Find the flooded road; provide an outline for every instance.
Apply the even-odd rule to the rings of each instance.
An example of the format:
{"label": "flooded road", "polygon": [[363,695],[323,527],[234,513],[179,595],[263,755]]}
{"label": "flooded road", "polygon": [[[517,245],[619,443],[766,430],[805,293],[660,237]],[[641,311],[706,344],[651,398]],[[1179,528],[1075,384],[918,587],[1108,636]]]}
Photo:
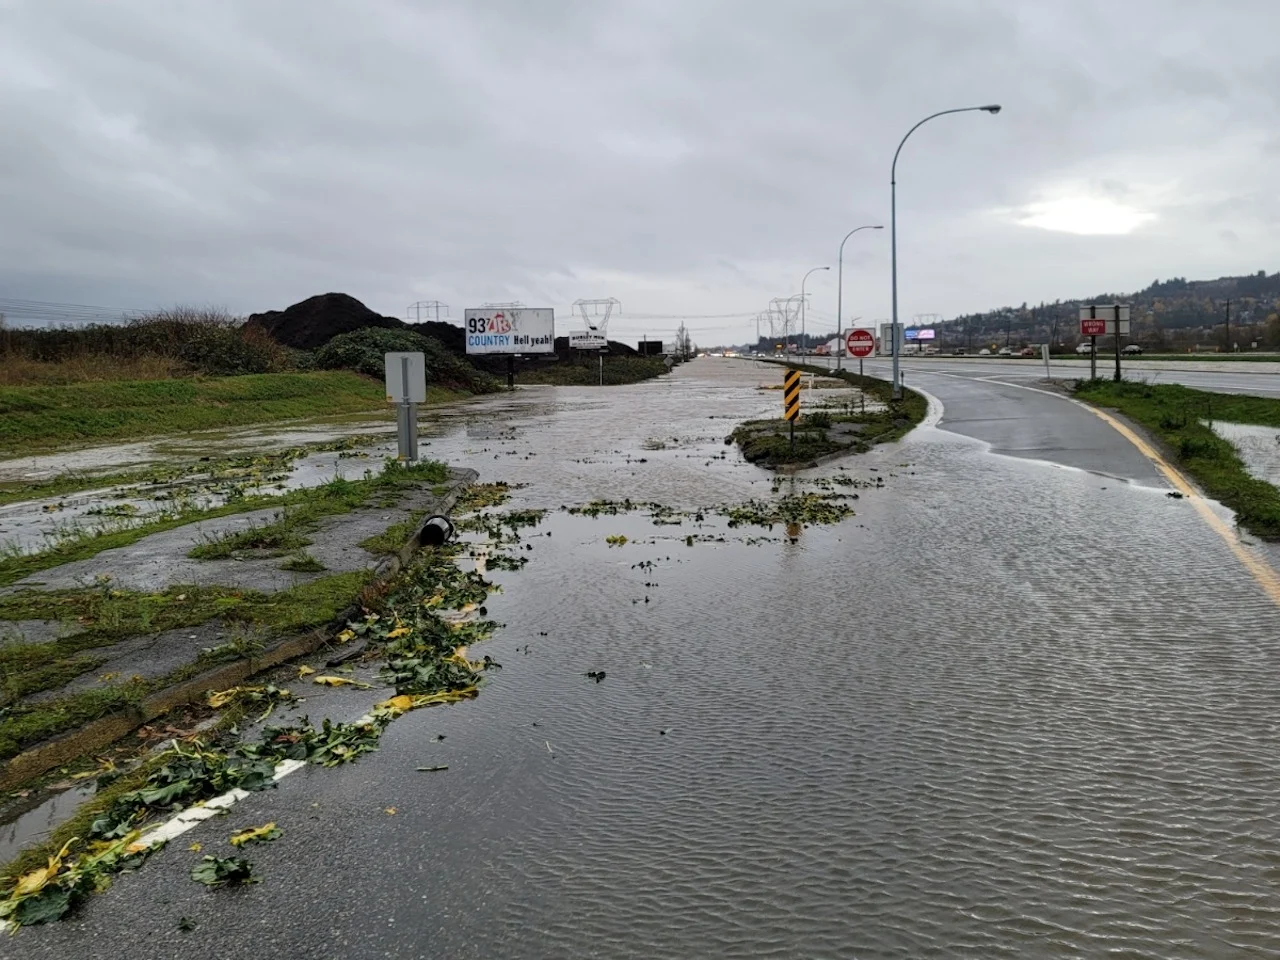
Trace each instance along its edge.
{"label": "flooded road", "polygon": [[276,820],[285,837],[254,852],[264,883],[243,892],[209,891],[185,879],[195,855],[176,843],[60,925],[26,930],[5,946],[31,957],[882,957],[1254,957],[1280,954],[1280,613],[1218,535],[1150,469],[1077,405],[1046,396],[1033,417],[1007,407],[1013,388],[938,378],[924,387],[940,400],[939,420],[900,442],[778,483],[779,491],[811,489],[813,477],[843,475],[884,485],[857,488],[856,516],[791,537],[714,518],[656,527],[644,511],[592,519],[555,509],[596,499],[650,500],[684,510],[772,495],[774,476],[742,463],[722,439],[738,421],[776,411],[778,368],[706,358],[650,383],[608,390],[541,388],[449,408],[431,425],[427,454],[524,486],[511,506],[552,508],[527,535],[527,567],[503,574],[488,613],[507,625],[483,649],[504,665],[476,701],[408,714],[386,730],[379,752],[337,770],[309,769],[238,805],[233,823],[204,825],[191,835],[222,855],[230,828]]}

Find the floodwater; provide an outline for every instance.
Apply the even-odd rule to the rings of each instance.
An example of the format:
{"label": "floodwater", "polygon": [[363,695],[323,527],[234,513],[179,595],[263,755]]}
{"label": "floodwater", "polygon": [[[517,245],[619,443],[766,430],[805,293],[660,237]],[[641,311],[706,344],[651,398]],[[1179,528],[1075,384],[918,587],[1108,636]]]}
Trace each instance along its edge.
{"label": "floodwater", "polygon": [[[511,506],[553,508],[526,537],[527,567],[502,574],[488,614],[507,625],[483,649],[504,665],[475,702],[408,714],[386,730],[380,750],[352,766],[291,777],[261,800],[287,836],[255,853],[268,882],[232,907],[181,879],[191,864],[171,851],[87,906],[80,926],[25,932],[42,956],[93,943],[94,956],[115,956],[147,928],[171,933],[178,910],[217,934],[173,944],[148,938],[154,956],[257,956],[265,930],[291,956],[589,957],[1255,957],[1280,955],[1280,628],[1276,609],[1189,503],[1109,477],[989,453],[984,444],[926,425],[903,441],[778,484],[781,491],[813,489],[813,476],[884,477],[882,488],[858,487],[857,516],[792,537],[712,519],[658,527],[642,512],[588,519],[554,509],[597,499],[651,500],[686,510],[770,495],[775,477],[741,463],[722,439],[738,421],[777,410],[776,368],[708,358],[634,388],[532,390],[451,408],[431,429],[430,455],[524,486]],[[447,762],[448,773],[415,773],[424,762]]]}
{"label": "floodwater", "polygon": [[[653,527],[643,517],[549,518],[523,572],[508,575],[490,613],[509,625],[491,645],[508,668],[467,712],[467,752],[478,757],[449,788],[440,830],[462,832],[434,855],[438,874],[386,907],[395,924],[456,956],[789,957],[1115,956],[1165,958],[1280,954],[1280,703],[1277,611],[1185,501],[1088,473],[987,454],[981,444],[927,427],[900,444],[845,463],[857,477],[887,476],[884,490],[861,490],[854,519],[757,544],[734,538],[684,547],[680,528]],[[625,426],[629,406],[677,426],[682,408],[742,417],[751,395],[730,385],[744,365],[706,361],[673,381],[636,389],[634,403],[596,406],[612,439],[577,448],[590,464],[525,460],[521,452],[562,445],[567,417],[516,428],[525,441],[497,454],[496,475],[530,482],[521,506],[621,494],[687,506],[759,493],[754,469],[714,460],[703,419],[660,464],[628,465],[649,429]],[[379,766],[408,768],[442,718],[415,713],[391,729]],[[466,947],[416,905],[425,902],[444,914],[468,914]],[[450,891],[455,885],[487,895],[472,909]],[[603,538],[617,533],[641,541],[612,549]],[[600,685],[581,677],[585,670],[606,670]],[[482,823],[464,812],[483,801]]]}
{"label": "floodwater", "polygon": [[1237,449],[1249,473],[1256,478],[1275,484],[1280,483],[1280,430],[1272,427],[1214,421],[1209,424],[1218,435],[1231,442]]}

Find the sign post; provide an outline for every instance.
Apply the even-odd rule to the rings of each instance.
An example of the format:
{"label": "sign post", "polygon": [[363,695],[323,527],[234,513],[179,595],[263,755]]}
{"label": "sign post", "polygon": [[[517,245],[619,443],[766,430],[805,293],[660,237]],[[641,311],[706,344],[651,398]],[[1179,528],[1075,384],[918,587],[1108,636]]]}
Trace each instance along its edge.
{"label": "sign post", "polygon": [[420,352],[388,352],[384,357],[386,388],[386,399],[397,406],[397,425],[398,459],[407,462],[415,462],[418,458],[416,413],[418,404],[426,401],[425,356]]}
{"label": "sign post", "polygon": [[799,370],[788,369],[785,374],[784,381],[784,416],[790,425],[790,445],[794,452],[795,424],[800,415],[800,387],[801,375]]}
{"label": "sign post", "polygon": [[850,330],[845,340],[845,349],[848,356],[859,358],[859,376],[863,376],[863,359],[875,353],[875,339],[873,331],[863,328],[857,328]]}
{"label": "sign post", "polygon": [[1090,337],[1091,347],[1091,379],[1096,379],[1097,336],[1111,334],[1115,339],[1115,369],[1114,378],[1117,383],[1121,380],[1121,349],[1120,336],[1130,334],[1130,309],[1129,305],[1113,304],[1083,306],[1079,308],[1081,335]]}

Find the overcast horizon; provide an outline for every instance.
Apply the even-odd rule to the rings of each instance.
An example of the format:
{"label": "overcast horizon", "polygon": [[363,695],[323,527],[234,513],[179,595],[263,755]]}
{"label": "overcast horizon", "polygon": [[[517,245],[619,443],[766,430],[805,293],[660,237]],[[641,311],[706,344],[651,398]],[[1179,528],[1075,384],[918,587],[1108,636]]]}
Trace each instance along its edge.
{"label": "overcast horizon", "polygon": [[501,0],[468,2],[214,2],[0,0],[0,113],[8,139],[0,166],[0,297],[141,310],[180,303],[218,305],[238,314],[278,309],[317,293],[345,291],[380,313],[401,317],[415,300],[447,302],[453,319],[486,300],[556,307],[562,334],[574,299],[616,297],[622,306],[609,331],[615,339],[668,335],[682,316],[700,344],[754,340],[756,313],[797,291],[809,267],[831,266],[808,277],[810,332],[835,328],[837,247],[848,229],[874,223],[845,245],[845,320],[889,317],[889,171],[896,143],[919,118],[949,108],[999,102],[1003,112],[939,117],[914,133],[898,164],[900,318],[956,314],[1140,288],[1159,278],[1205,279],[1280,269],[1280,240],[1272,227],[1280,210],[1280,89],[1274,45],[1280,4],[1242,0],[1207,7],[1184,0],[1020,3],[1008,0],[942,2]]}

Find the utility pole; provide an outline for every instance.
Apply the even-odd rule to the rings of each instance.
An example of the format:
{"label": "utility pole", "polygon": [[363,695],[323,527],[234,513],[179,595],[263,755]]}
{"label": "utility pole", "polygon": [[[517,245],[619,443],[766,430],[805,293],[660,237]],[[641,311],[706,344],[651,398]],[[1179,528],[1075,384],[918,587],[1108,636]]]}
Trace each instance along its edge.
{"label": "utility pole", "polygon": [[1225,316],[1226,328],[1226,344],[1228,352],[1232,352],[1231,344],[1230,323],[1230,311],[1231,299],[1227,297],[1225,306],[1226,308]]}

